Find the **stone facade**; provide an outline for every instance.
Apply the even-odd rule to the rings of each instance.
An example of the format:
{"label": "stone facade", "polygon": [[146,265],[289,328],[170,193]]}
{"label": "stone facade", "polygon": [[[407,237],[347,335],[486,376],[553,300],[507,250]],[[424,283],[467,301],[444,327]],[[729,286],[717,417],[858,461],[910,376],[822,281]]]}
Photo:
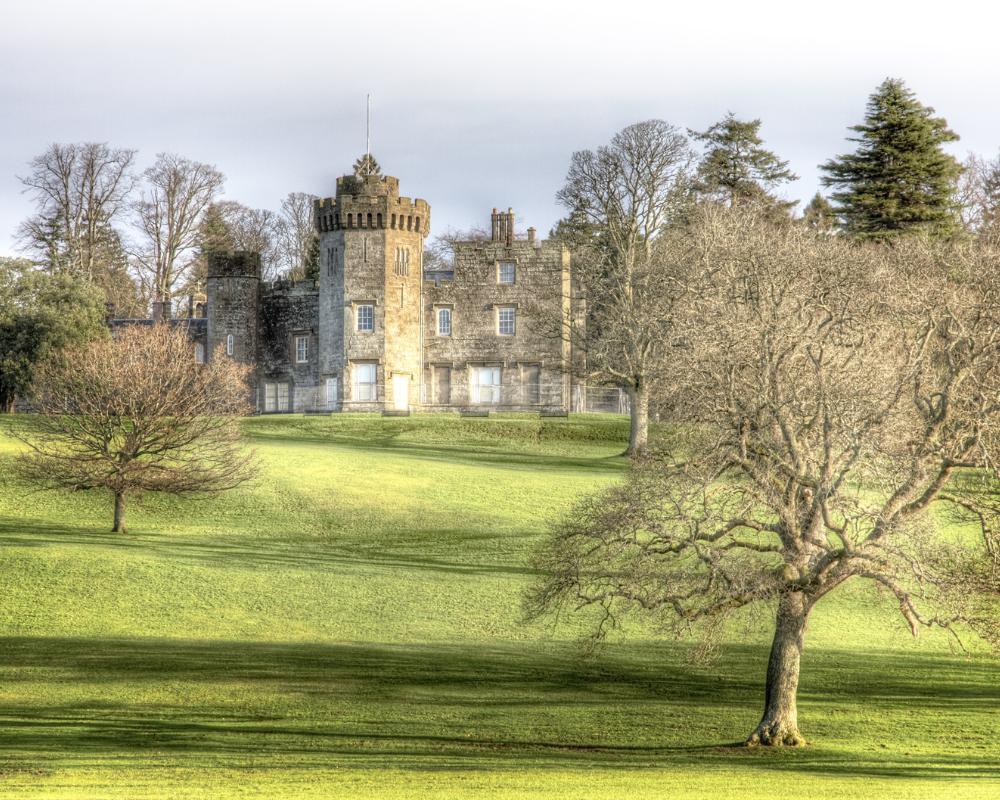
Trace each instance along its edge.
{"label": "stone facade", "polygon": [[566,367],[578,357],[560,337],[551,335],[560,323],[536,325],[540,298],[551,298],[550,313],[567,319],[579,303],[572,297],[568,251],[554,242],[514,239],[512,212],[493,215],[492,241],[458,243],[454,271],[423,274],[423,243],[430,226],[430,206],[423,200],[400,197],[398,179],[386,175],[338,178],[336,196],[316,202],[315,217],[320,239],[320,276],[318,281],[261,283],[259,258],[254,254],[217,255],[210,259],[206,307],[208,353],[222,352],[258,367],[252,393],[260,412],[458,410],[570,410],[582,392]]}

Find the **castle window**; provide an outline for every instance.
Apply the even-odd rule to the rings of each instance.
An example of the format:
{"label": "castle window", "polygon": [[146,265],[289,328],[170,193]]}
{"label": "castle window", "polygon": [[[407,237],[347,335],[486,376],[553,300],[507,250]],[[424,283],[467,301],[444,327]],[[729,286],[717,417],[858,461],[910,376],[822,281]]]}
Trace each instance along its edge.
{"label": "castle window", "polygon": [[378,214],[377,215],[377,226],[379,229],[383,228],[383,218],[381,213],[380,213]]}
{"label": "castle window", "polygon": [[421,221],[419,216],[417,216],[416,219],[416,223],[415,230],[419,232],[420,231],[420,227]]}
{"label": "castle window", "polygon": [[392,213],[391,218],[391,228],[394,229],[396,228],[396,215]]}
{"label": "castle window", "polygon": [[515,281],[515,262],[500,262],[498,265],[498,282],[502,284],[513,284]]}
{"label": "castle window", "polygon": [[355,399],[361,401],[373,401],[377,399],[376,382],[376,364],[356,364],[353,366],[354,378]]}
{"label": "castle window", "polygon": [[357,308],[357,331],[370,332],[374,330],[374,315],[373,311],[374,307],[371,305],[359,305]]}
{"label": "castle window", "polygon": [[445,308],[438,309],[437,320],[437,329],[438,335],[450,336],[452,328],[451,325],[451,309]]}
{"label": "castle window", "polygon": [[294,336],[295,354],[295,359],[296,363],[308,363],[309,340],[309,336]]}
{"label": "castle window", "polygon": [[522,365],[521,370],[521,378],[523,402],[527,404],[536,404],[540,403],[540,384],[541,370],[540,365]]}
{"label": "castle window", "polygon": [[290,395],[288,383],[265,383],[265,412],[269,413],[280,412],[287,412],[289,409],[289,397]]}
{"label": "castle window", "polygon": [[433,399],[436,404],[450,404],[451,400],[450,396],[451,368],[447,366],[435,366],[433,369]]}
{"label": "castle window", "polygon": [[408,216],[407,219],[407,230],[412,230],[413,224],[413,220],[412,216]]}
{"label": "castle window", "polygon": [[349,229],[353,227],[353,214],[349,213],[347,216],[347,226]]}
{"label": "castle window", "polygon": [[409,252],[407,248],[396,248],[395,255],[395,274],[399,277],[408,277],[409,271],[408,266],[409,256]]}
{"label": "castle window", "polygon": [[326,382],[326,390],[327,410],[331,411],[335,410],[335,405],[337,400],[338,378],[329,378]]}
{"label": "castle window", "polygon": [[338,211],[334,216],[335,224],[335,229],[339,229],[340,227],[340,216]]}
{"label": "castle window", "polygon": [[471,368],[472,393],[473,403],[480,404],[499,404],[501,396],[501,372],[499,368],[490,368]]}
{"label": "castle window", "polygon": [[204,351],[204,347],[201,343],[197,343],[194,350],[195,358],[195,362],[200,364],[204,363],[205,359]]}
{"label": "castle window", "polygon": [[227,341],[226,350],[228,356],[233,356],[234,352],[234,338],[231,334],[227,336]]}
{"label": "castle window", "polygon": [[368,261],[368,238],[364,236],[363,241],[363,261],[366,262]]}
{"label": "castle window", "polygon": [[373,216],[370,212],[367,215],[367,226],[370,230],[373,226],[372,224],[373,220]]}
{"label": "castle window", "polygon": [[516,311],[514,307],[501,307],[497,309],[497,333],[500,335],[515,335],[515,317]]}

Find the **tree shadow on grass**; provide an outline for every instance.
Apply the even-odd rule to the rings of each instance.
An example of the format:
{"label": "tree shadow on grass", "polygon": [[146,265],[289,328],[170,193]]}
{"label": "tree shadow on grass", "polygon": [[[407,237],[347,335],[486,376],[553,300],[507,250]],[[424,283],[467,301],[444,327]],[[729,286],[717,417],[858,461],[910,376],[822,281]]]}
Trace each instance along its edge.
{"label": "tree shadow on grass", "polygon": [[192,562],[200,566],[250,569],[289,568],[314,569],[318,568],[354,570],[359,567],[396,568],[460,575],[531,575],[537,572],[533,568],[507,563],[482,563],[456,560],[430,555],[418,545],[428,539],[442,540],[459,536],[461,532],[433,529],[413,530],[414,543],[380,547],[362,539],[356,542],[321,540],[312,545],[289,541],[284,548],[270,539],[260,543],[238,538],[177,536],[168,534],[136,535],[113,533],[96,528],[0,515],[0,546],[29,548],[62,547],[68,544],[119,548],[154,553],[160,557]]}
{"label": "tree shadow on grass", "polygon": [[[0,640],[0,682],[8,698],[0,723],[0,760],[31,757],[84,766],[108,758],[139,758],[151,752],[220,765],[241,765],[249,756],[272,768],[326,768],[333,765],[391,769],[505,769],[524,763],[534,769],[725,768],[887,779],[1000,779],[1000,768],[991,751],[955,750],[944,756],[931,752],[875,752],[822,745],[792,750],[733,748],[731,738],[748,732],[761,702],[765,648],[734,647],[716,668],[681,668],[675,654],[661,646],[621,647],[593,661],[577,660],[571,647],[556,644],[479,646],[441,643],[399,646],[12,637]],[[909,669],[899,669],[899,653],[817,653],[803,682],[800,709],[807,725],[824,715],[824,704],[837,703],[844,712],[861,718],[875,706],[902,721],[907,710],[942,719],[942,729],[959,734],[951,717],[980,721],[991,718],[997,698],[995,665],[976,659],[963,670],[961,658],[907,655]],[[839,702],[824,695],[822,681],[845,669],[856,677],[850,698]],[[733,729],[719,736],[718,724]]]}

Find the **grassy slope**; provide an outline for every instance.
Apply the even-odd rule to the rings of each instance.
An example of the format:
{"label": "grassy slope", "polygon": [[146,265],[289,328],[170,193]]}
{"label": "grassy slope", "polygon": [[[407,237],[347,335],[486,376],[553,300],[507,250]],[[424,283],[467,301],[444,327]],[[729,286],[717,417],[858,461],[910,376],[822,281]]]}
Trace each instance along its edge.
{"label": "grassy slope", "polygon": [[[454,796],[490,789],[498,796],[653,797],[752,797],[764,792],[809,797],[983,797],[1000,792],[1000,767],[995,765],[997,667],[985,657],[957,657],[939,636],[914,644],[872,594],[856,587],[818,607],[811,624],[800,694],[800,724],[814,747],[784,752],[727,748],[753,727],[761,706],[766,644],[731,644],[711,668],[685,668],[682,649],[660,641],[637,619],[628,636],[588,663],[575,658],[573,623],[554,630],[520,626],[517,603],[528,574],[524,564],[548,517],[565,511],[574,496],[617,477],[626,427],[620,419],[538,421],[512,418],[461,421],[450,416],[395,419],[346,415],[330,419],[274,418],[247,421],[267,469],[255,487],[191,504],[154,496],[132,511],[129,537],[110,535],[110,502],[98,496],[23,495],[0,475],[0,795],[61,797],[278,796]],[[15,445],[0,437],[0,459],[9,459]]]}

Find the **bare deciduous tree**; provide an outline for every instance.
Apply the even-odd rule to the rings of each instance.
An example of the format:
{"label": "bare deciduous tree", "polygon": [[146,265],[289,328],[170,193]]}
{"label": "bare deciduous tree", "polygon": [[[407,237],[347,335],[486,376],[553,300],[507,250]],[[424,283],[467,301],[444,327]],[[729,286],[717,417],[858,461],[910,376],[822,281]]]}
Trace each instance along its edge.
{"label": "bare deciduous tree", "polygon": [[972,152],[962,163],[963,171],[957,179],[956,197],[959,208],[959,215],[964,229],[972,234],[996,237],[1000,232],[1000,158],[987,159]]}
{"label": "bare deciduous tree", "polygon": [[687,189],[694,156],[683,133],[660,119],[631,125],[615,135],[609,145],[573,154],[566,185],[557,194],[557,200],[571,211],[568,223],[587,228],[586,235],[574,237],[573,274],[582,287],[588,308],[586,327],[564,329],[564,334],[574,338],[573,344],[586,352],[587,380],[621,387],[630,395],[631,429],[627,455],[641,455],[647,449],[649,392],[664,351],[665,302],[669,306],[671,295],[662,282],[662,256],[654,253],[656,240],[666,223],[685,209],[689,195]]}
{"label": "bare deciduous tree", "polygon": [[133,204],[134,221],[142,236],[137,258],[153,299],[160,301],[170,299],[177,284],[181,282],[190,264],[182,262],[182,256],[197,246],[200,225],[204,212],[221,192],[225,178],[215,167],[168,153],[160,153],[153,167],[143,172],[147,185],[140,200]]}
{"label": "bare deciduous tree", "polygon": [[[984,550],[995,552],[997,469],[1000,444],[1000,251],[903,241],[893,248],[821,241],[798,228],[773,228],[742,214],[704,208],[701,220],[682,235],[689,240],[688,257],[673,264],[674,277],[687,287],[668,398],[678,432],[661,457],[637,466],[626,481],[581,504],[561,525],[537,563],[546,573],[531,595],[531,608],[538,614],[565,606],[600,608],[597,636],[615,625],[621,613],[635,607],[652,613],[677,634],[699,628],[718,634],[734,612],[761,604],[775,613],[763,716],[747,744],[803,744],[795,713],[799,669],[810,612],[818,602],[852,578],[874,582],[891,596],[914,636],[922,627],[939,626],[958,634],[964,621],[995,641],[998,629],[993,601],[978,600],[970,586],[997,592],[996,572],[974,568]],[[940,536],[933,509],[977,526],[988,547],[963,546]]]}
{"label": "bare deciduous tree", "polygon": [[36,369],[34,380],[34,416],[24,432],[11,432],[29,447],[19,460],[22,475],[40,487],[76,491],[100,488],[114,497],[114,532],[125,532],[126,500],[146,490],[188,496],[234,488],[255,474],[254,453],[246,448],[235,418],[252,412],[244,385],[250,369],[219,352],[209,364],[196,364],[192,345],[185,333],[164,325],[119,328],[115,338],[92,342],[87,346],[69,346]]}
{"label": "bare deciduous tree", "polygon": [[51,271],[75,271],[89,278],[93,276],[107,229],[111,227],[135,185],[132,165],[136,150],[124,148],[111,148],[105,143],[82,143],[78,144],[52,144],[45,152],[30,162],[31,173],[19,179],[36,204],[37,213],[19,226],[16,236],[24,250],[32,254]]}
{"label": "bare deciduous tree", "polygon": [[281,203],[281,213],[278,222],[278,238],[282,271],[293,279],[303,279],[307,277],[318,277],[318,236],[315,225],[314,210],[315,195],[301,192],[290,193]]}

